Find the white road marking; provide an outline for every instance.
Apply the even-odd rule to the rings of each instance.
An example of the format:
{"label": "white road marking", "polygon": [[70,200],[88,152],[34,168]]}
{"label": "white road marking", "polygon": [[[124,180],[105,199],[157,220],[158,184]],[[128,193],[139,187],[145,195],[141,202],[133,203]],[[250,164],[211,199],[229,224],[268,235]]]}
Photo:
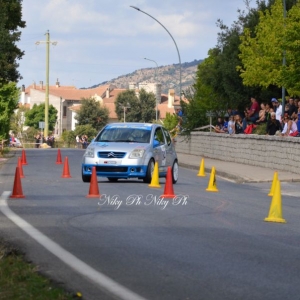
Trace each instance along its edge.
{"label": "white road marking", "polygon": [[97,271],[54,242],[23,219],[16,214],[8,207],[7,202],[7,198],[11,195],[11,191],[4,191],[0,198],[0,209],[4,215],[8,218],[24,231],[35,240],[53,254],[76,271],[81,274],[87,277],[94,282],[99,285],[112,294],[122,299],[127,300],[147,300],[142,297],[131,291],[105,275]]}

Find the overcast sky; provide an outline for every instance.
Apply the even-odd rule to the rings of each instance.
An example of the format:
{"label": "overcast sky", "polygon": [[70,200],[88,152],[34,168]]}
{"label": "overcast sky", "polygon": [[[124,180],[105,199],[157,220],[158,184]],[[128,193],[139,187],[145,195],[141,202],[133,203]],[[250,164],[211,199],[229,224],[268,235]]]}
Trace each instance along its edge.
{"label": "overcast sky", "polygon": [[35,45],[36,41],[46,41],[45,33],[49,30],[51,42],[57,42],[56,46],[50,45],[50,74],[49,81],[50,85],[54,85],[57,77],[61,85],[73,85],[79,88],[92,86],[132,72],[138,69],[156,67],[155,63],[144,58],[154,60],[159,66],[179,63],[179,58],[174,42],[166,30],[157,22],[147,15],[130,7],[135,6],[146,12],[164,25],[173,37],[177,45],[182,63],[206,58],[209,49],[216,45],[218,29],[215,22],[220,18],[229,27],[238,17],[237,9],[245,9],[245,5],[243,0],[108,0],[23,0],[23,19],[27,25],[22,34],[21,40],[17,45],[26,52],[20,63],[19,71],[24,78],[18,82],[20,87],[23,83],[27,88],[34,80],[37,84],[41,81],[46,81],[46,43]]}

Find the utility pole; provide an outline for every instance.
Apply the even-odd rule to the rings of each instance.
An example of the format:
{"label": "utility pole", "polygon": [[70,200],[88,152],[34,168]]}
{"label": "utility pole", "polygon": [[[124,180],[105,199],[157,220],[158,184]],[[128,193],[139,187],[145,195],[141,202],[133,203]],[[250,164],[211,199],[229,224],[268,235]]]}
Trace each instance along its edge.
{"label": "utility pole", "polygon": [[44,123],[45,121],[44,132],[44,137],[47,137],[49,133],[49,66],[50,48],[50,44],[55,45],[58,43],[56,42],[51,42],[50,39],[50,34],[48,29],[45,35],[46,35],[46,41],[38,41],[34,44],[38,45],[41,43],[45,43],[46,45],[46,82],[45,101],[45,118]]}

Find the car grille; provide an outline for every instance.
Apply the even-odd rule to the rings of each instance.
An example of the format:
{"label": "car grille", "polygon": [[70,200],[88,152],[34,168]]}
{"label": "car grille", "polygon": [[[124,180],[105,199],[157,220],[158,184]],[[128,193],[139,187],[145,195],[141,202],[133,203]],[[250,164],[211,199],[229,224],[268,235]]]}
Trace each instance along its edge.
{"label": "car grille", "polygon": [[96,166],[96,171],[99,172],[115,172],[126,173],[128,171],[128,167],[123,167],[119,166],[121,167],[115,166]]}
{"label": "car grille", "polygon": [[117,158],[123,158],[126,154],[126,152],[121,152],[105,151],[100,151],[102,152],[98,152],[98,157],[101,158],[112,158],[110,159]]}

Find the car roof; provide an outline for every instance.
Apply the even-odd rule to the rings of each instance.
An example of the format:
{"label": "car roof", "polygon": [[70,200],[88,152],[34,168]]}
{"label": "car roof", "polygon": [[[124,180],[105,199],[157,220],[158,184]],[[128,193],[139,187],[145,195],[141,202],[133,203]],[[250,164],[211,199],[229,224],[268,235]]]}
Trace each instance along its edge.
{"label": "car roof", "polygon": [[147,127],[148,129],[154,127],[161,127],[161,125],[159,124],[147,123],[129,122],[121,123],[122,122],[118,123],[110,123],[105,126],[108,127],[116,127],[121,128],[119,127],[128,128],[143,128],[144,126],[145,130]]}

